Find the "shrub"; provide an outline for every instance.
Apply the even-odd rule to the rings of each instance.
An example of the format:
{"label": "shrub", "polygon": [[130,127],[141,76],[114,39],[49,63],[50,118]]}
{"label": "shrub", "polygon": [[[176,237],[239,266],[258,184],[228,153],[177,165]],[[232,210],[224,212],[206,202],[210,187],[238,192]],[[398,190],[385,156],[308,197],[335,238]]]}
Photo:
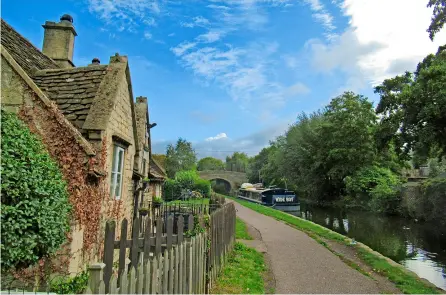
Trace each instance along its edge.
{"label": "shrub", "polygon": [[176,180],[172,179],[167,179],[164,183],[163,195],[163,199],[167,201],[173,200],[177,198],[181,195],[181,188],[179,184]]}
{"label": "shrub", "polygon": [[204,179],[200,179],[200,178],[195,180],[194,188],[192,188],[196,191],[199,191],[204,197],[209,198],[210,198],[211,194],[211,185],[210,181]]}
{"label": "shrub", "polygon": [[64,242],[66,237],[65,233],[69,230],[69,214],[71,207],[69,203],[66,184],[55,161],[51,159],[43,144],[27,127],[15,114],[8,113],[2,110],[1,115],[1,194],[1,267],[3,271],[16,267],[26,267],[33,264],[43,257],[55,252]]}
{"label": "shrub", "polygon": [[192,170],[189,170],[185,171],[181,171],[176,173],[175,176],[175,180],[181,188],[182,189],[193,189],[194,186],[199,177],[196,171]]}
{"label": "shrub", "polygon": [[377,166],[371,166],[360,169],[354,176],[346,177],[346,192],[357,199],[366,198],[368,199],[368,204],[373,211],[379,212],[394,213],[397,209],[398,204],[400,197],[399,189],[402,183],[399,177],[390,170],[390,169]]}
{"label": "shrub", "polygon": [[83,271],[75,276],[66,278],[57,278],[51,283],[50,290],[51,292],[55,292],[57,294],[83,294],[86,289],[88,285],[89,275],[87,271]]}

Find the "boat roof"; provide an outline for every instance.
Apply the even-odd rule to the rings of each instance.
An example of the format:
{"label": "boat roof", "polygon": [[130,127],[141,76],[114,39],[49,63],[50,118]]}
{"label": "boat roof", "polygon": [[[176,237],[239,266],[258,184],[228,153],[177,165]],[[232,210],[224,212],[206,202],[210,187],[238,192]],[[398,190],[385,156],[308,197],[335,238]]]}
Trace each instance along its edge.
{"label": "boat roof", "polygon": [[271,188],[261,188],[249,187],[247,188],[241,188],[238,190],[248,191],[253,192],[260,193],[268,191],[280,189],[285,191],[286,192],[292,192],[294,195],[294,192],[286,189],[277,187]]}

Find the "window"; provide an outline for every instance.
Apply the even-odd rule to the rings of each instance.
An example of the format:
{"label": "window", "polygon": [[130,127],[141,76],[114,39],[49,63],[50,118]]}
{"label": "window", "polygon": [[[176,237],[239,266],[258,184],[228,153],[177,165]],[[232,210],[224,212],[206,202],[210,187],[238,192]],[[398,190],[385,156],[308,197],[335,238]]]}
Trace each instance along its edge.
{"label": "window", "polygon": [[111,197],[118,200],[121,198],[122,186],[123,170],[124,154],[125,150],[121,147],[117,145],[114,145],[112,164],[111,182],[110,189],[110,193]]}

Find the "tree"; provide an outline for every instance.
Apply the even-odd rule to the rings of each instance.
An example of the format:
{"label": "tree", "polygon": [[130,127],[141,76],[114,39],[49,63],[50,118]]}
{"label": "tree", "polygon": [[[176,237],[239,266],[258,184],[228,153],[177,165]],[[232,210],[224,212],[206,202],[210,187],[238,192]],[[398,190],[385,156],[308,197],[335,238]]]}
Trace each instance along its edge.
{"label": "tree", "polygon": [[69,222],[71,206],[69,202],[66,184],[57,164],[50,156],[42,143],[15,115],[1,110],[1,117],[1,201],[1,266],[2,270],[27,267],[35,263],[41,258],[54,253],[66,241],[66,233],[69,229]]}
{"label": "tree", "polygon": [[153,159],[161,166],[161,168],[165,169],[166,165],[166,155],[162,154],[152,154]]}
{"label": "tree", "polygon": [[249,160],[249,158],[246,153],[234,152],[233,155],[229,156],[226,157],[226,170],[231,171],[242,172],[246,172],[248,166]]}
{"label": "tree", "polygon": [[179,138],[175,146],[168,144],[166,152],[166,172],[169,178],[173,178],[178,171],[190,170],[194,170],[196,167],[196,155],[191,143],[185,140],[186,139]]}
{"label": "tree", "polygon": [[210,157],[206,157],[204,158],[203,158],[198,161],[197,168],[198,171],[209,170],[224,170],[225,166],[222,160],[216,158]]}
{"label": "tree", "polygon": [[446,155],[446,100],[446,59],[446,46],[442,46],[435,55],[431,54],[418,64],[416,71],[412,73],[407,72],[403,75],[388,79],[374,89],[380,96],[380,101],[377,108],[377,113],[382,115],[380,129],[382,134],[381,141],[382,146],[393,138],[395,144],[396,152],[408,160],[411,150],[415,153],[418,158],[426,162],[428,157],[433,156],[440,157]]}
{"label": "tree", "polygon": [[441,30],[446,22],[446,1],[444,0],[429,0],[428,6],[429,8],[433,7],[433,15],[431,21],[431,23],[427,31],[429,34],[430,40],[431,38],[432,42],[436,34],[437,33]]}
{"label": "tree", "polygon": [[248,171],[249,171],[247,175],[250,182],[254,183],[258,183],[261,182],[261,178],[262,178],[260,174],[261,169],[268,163],[268,158],[269,154],[273,151],[271,146],[262,149],[259,154],[249,159],[248,167],[249,167]]}

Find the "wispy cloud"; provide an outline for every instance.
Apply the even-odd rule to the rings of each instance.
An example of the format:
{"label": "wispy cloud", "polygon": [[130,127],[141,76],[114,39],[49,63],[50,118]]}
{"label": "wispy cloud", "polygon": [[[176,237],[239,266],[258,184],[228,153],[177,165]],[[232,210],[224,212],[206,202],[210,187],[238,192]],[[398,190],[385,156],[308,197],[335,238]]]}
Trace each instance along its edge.
{"label": "wispy cloud", "polygon": [[148,40],[152,39],[152,34],[150,32],[146,31],[144,34],[144,38]]}
{"label": "wispy cloud", "polygon": [[157,0],[87,0],[89,11],[93,13],[107,23],[115,25],[119,28],[125,29],[132,31],[143,24],[150,26],[154,26],[156,22],[153,16],[161,14],[161,8]]}
{"label": "wispy cloud", "polygon": [[204,140],[206,141],[213,141],[225,139],[228,139],[228,137],[226,133],[221,133],[217,134],[217,135],[213,137],[209,137]]}
{"label": "wispy cloud", "polygon": [[210,25],[210,24],[209,20],[201,16],[195,16],[192,21],[188,22],[180,22],[181,26],[190,28],[199,27],[206,27]]}

